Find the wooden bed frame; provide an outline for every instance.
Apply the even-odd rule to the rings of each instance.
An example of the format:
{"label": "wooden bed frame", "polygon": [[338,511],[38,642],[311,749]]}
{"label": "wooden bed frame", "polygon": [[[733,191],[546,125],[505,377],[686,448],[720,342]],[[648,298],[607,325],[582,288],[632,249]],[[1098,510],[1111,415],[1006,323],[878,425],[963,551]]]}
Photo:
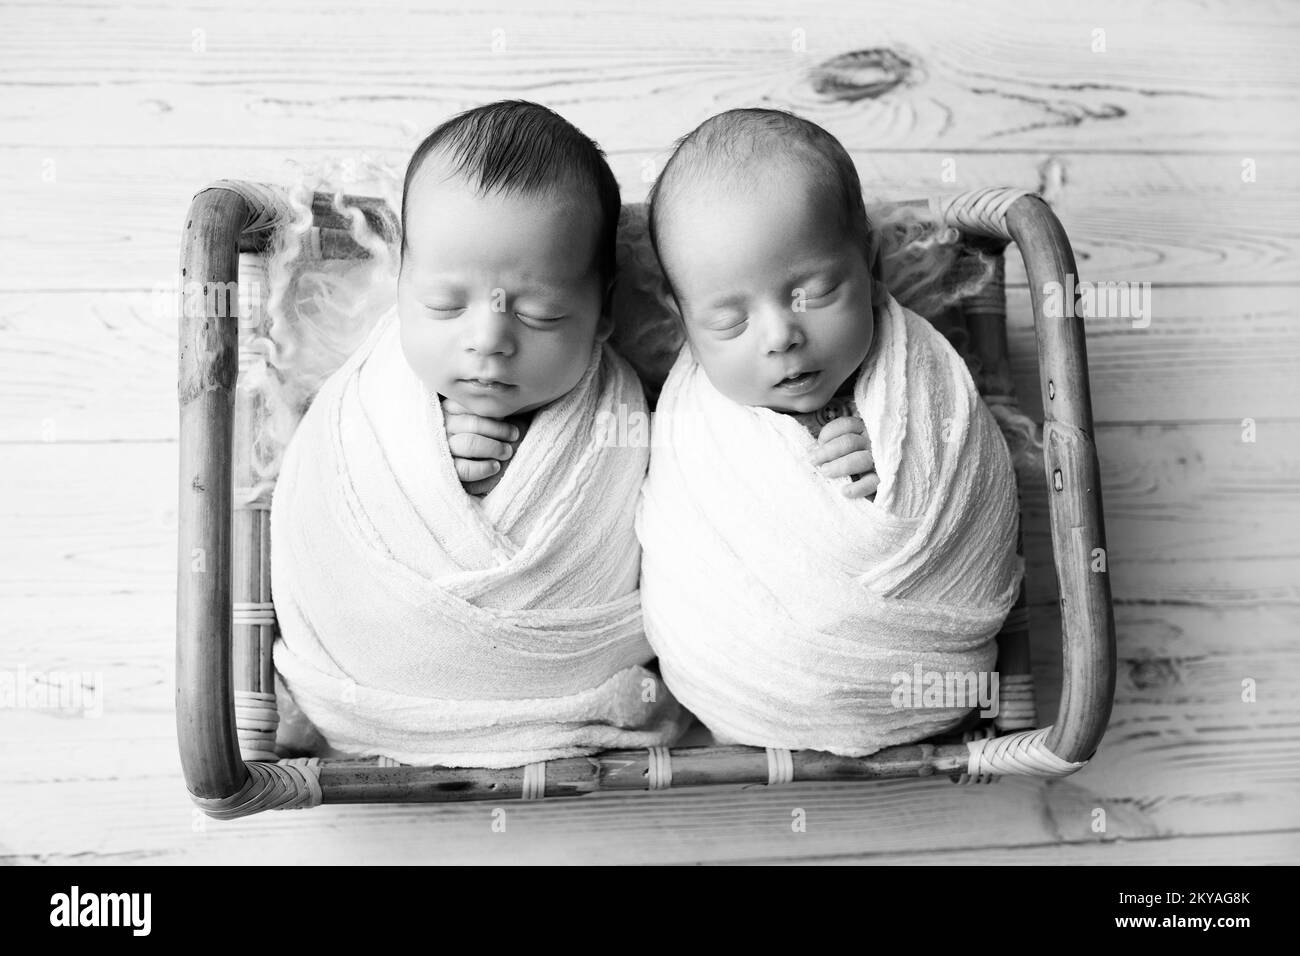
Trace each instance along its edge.
{"label": "wooden bed frame", "polygon": [[[1072,249],[1057,218],[1039,197],[1018,190],[990,189],[906,205],[928,206],[972,243],[999,253],[995,281],[961,306],[970,347],[979,359],[978,385],[987,402],[1012,396],[1001,251],[1014,242],[1023,257],[1031,290],[1043,393],[1043,442],[1055,567],[1061,598],[1063,688],[1056,722],[1039,728],[1033,703],[1024,587],[998,639],[1002,710],[998,717],[917,745],[896,746],[862,758],[746,747],[704,747],[605,752],[499,771],[407,766],[382,758],[277,760],[271,748],[277,723],[271,651],[276,629],[270,586],[269,499],[235,506],[236,489],[251,484],[247,426],[257,412],[238,388],[239,323],[210,292],[238,283],[240,253],[264,253],[274,230],[289,214],[283,190],[239,181],[219,181],[198,192],[190,207],[182,244],[178,390],[180,404],[176,704],[180,754],[188,788],[196,804],[215,818],[235,818],[260,811],[332,803],[492,801],[724,784],[753,785],[945,775],[964,782],[986,781],[999,774],[1057,776],[1074,772],[1094,754],[1109,719],[1114,692],[1116,653],[1109,579],[1094,558],[1106,546],[1082,319],[1045,316],[1046,287],[1076,273]],[[314,195],[311,241],[323,257],[365,257],[327,194]],[[345,197],[387,241],[398,233],[394,214],[380,199]]]}

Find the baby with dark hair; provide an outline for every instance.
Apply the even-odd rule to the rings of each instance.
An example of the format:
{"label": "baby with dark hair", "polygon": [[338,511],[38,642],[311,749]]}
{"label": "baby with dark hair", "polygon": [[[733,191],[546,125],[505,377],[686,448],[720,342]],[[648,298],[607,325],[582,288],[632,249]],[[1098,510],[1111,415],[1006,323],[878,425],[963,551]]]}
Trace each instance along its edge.
{"label": "baby with dark hair", "polygon": [[962,359],[927,320],[900,306],[881,281],[876,245],[853,160],[833,135],[807,120],[775,110],[744,109],[717,115],[683,138],[650,194],[650,231],[685,338],[660,395],[652,427],[652,456],[636,524],[643,548],[642,601],[647,633],[671,691],[724,742],[862,756],[886,746],[923,739],[964,720],[974,701],[939,701],[924,708],[901,706],[894,692],[900,674],[988,671],[996,659],[995,636],[1015,597],[1022,572],[1015,546],[1018,511],[1010,454]]}
{"label": "baby with dark hair", "polygon": [[551,109],[512,100],[470,110],[441,124],[417,149],[408,168],[402,202],[403,244],[396,305],[361,348],[323,385],[286,450],[272,506],[272,580],[282,634],[273,655],[282,686],[333,753],[380,755],[406,763],[506,767],[614,748],[668,745],[681,730],[682,712],[646,665],[653,657],[640,622],[639,550],[633,527],[637,493],[647,467],[648,449],[603,442],[600,424],[609,416],[646,414],[642,388],[630,366],[606,345],[620,201],[617,184],[598,146]]}
{"label": "baby with dark hair", "polygon": [[597,145],[557,114],[528,101],[503,101],[463,113],[440,125],[420,144],[409,163],[403,191],[401,265],[398,293],[402,348],[408,362],[429,388],[441,397],[457,472],[471,493],[484,494],[497,484],[535,410],[574,388],[590,361],[593,342],[605,341],[612,330],[607,297],[614,278],[616,233],[621,205],[618,184]]}

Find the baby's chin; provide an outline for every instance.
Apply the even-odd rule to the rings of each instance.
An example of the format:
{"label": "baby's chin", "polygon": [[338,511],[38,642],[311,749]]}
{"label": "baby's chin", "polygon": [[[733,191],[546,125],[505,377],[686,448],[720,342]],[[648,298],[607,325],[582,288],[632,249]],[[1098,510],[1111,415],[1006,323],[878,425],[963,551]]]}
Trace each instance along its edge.
{"label": "baby's chin", "polygon": [[518,387],[507,390],[505,394],[498,396],[463,388],[454,385],[441,393],[468,410],[471,414],[497,419],[504,418],[517,414],[529,404],[519,392]]}
{"label": "baby's chin", "polygon": [[501,419],[536,410],[561,396],[526,393],[518,386],[496,392],[464,385],[460,383],[449,383],[445,389],[438,389],[439,393],[463,406],[472,414],[495,419]]}
{"label": "baby's chin", "polygon": [[805,414],[817,411],[825,405],[829,399],[822,400],[812,396],[801,396],[796,399],[777,399],[762,403],[764,407],[774,411],[790,414]]}
{"label": "baby's chin", "polygon": [[751,402],[745,404],[758,404],[771,410],[791,414],[805,414],[814,412],[826,406],[832,399],[839,385],[829,384],[807,393],[793,396],[783,395],[778,391],[768,389],[763,401]]}

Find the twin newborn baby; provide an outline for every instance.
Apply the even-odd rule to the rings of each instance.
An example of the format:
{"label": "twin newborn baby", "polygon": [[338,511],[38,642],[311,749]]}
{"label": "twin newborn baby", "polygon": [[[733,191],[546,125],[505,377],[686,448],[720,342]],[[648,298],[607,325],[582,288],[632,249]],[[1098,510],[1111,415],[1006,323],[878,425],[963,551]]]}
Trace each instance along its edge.
{"label": "twin newborn baby", "polygon": [[509,766],[604,748],[671,745],[695,713],[719,742],[861,755],[951,728],[971,711],[973,700],[898,704],[899,674],[991,671],[997,632],[1016,595],[1022,567],[1015,553],[1017,506],[1010,456],[961,359],[927,321],[897,305],[872,267],[873,238],[856,170],[842,145],[819,126],[781,111],[738,109],[712,117],[683,139],[650,193],[648,227],[685,340],[658,399],[650,444],[609,442],[600,420],[645,411],[643,392],[628,364],[609,345],[620,190],[598,146],[552,111],[528,102],[501,102],[460,114],[434,131],[411,158],[402,199],[403,246],[397,305],[358,353],[324,385],[287,450],[272,508],[273,591],[282,631],[274,652],[288,748],[310,727],[318,750],[460,766]]}

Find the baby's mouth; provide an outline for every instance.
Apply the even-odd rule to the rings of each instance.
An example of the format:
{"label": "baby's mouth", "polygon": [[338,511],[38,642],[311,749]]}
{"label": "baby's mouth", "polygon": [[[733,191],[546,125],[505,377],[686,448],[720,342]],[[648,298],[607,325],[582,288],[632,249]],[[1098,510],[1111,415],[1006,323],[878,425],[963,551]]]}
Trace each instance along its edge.
{"label": "baby's mouth", "polygon": [[786,377],[777,383],[775,387],[788,391],[803,391],[811,387],[821,374],[819,370],[812,370],[795,373]]}
{"label": "baby's mouth", "polygon": [[474,389],[490,391],[506,391],[517,387],[512,384],[493,379],[468,378],[458,380],[462,383]]}

